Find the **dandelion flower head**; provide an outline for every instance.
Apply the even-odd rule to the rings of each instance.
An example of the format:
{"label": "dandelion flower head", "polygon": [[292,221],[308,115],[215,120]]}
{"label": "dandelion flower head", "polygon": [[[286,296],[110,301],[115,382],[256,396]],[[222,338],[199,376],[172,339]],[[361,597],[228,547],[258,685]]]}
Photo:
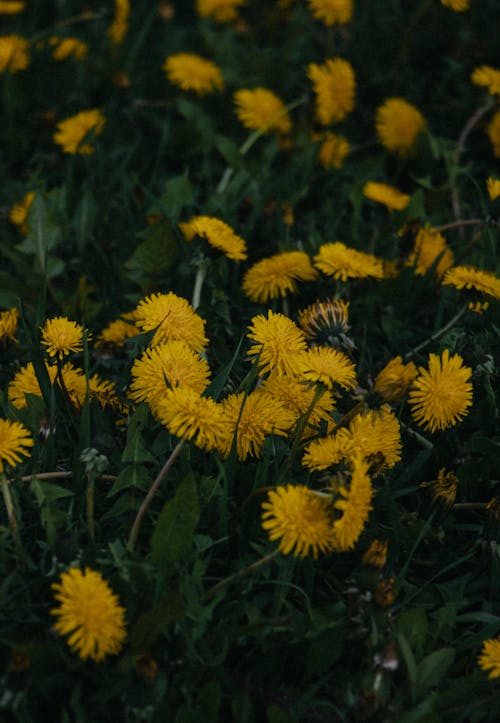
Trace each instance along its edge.
{"label": "dandelion flower head", "polygon": [[19,317],[18,308],[14,307],[13,308],[0,312],[0,345],[8,342],[9,341],[15,341],[15,331],[16,333]]}
{"label": "dandelion flower head", "polygon": [[499,637],[483,641],[483,644],[481,652],[477,660],[480,668],[485,671],[489,671],[488,676],[491,679],[500,677],[500,635]]}
{"label": "dandelion flower head", "polygon": [[465,11],[469,9],[469,0],[441,0],[441,4],[446,7],[456,12],[461,12]]}
{"label": "dandelion flower head", "polygon": [[417,108],[403,99],[398,97],[388,99],[376,110],[375,125],[380,142],[388,151],[402,155],[407,154],[414,146],[418,136],[425,128],[425,119]]}
{"label": "dandelion flower head", "polygon": [[445,349],[441,356],[434,354],[430,354],[428,368],[419,367],[419,374],[414,382],[409,395],[409,402],[412,414],[416,422],[425,429],[434,432],[438,430],[443,430],[456,424],[466,416],[472,403],[472,385],[470,381],[472,370],[468,367],[463,365],[463,359],[457,354],[450,356],[449,350]]}
{"label": "dandelion flower head", "polygon": [[316,18],[321,21],[327,26],[331,26],[335,24],[344,24],[351,21],[353,6],[352,0],[308,0],[308,4],[311,11]]}
{"label": "dandelion flower head", "polygon": [[201,18],[212,18],[218,22],[229,22],[236,19],[238,15],[237,11],[239,7],[245,4],[246,0],[196,0],[196,11]]}
{"label": "dandelion flower head", "polygon": [[188,222],[178,224],[185,238],[189,243],[195,236],[205,238],[212,247],[221,251],[229,258],[238,262],[247,258],[247,251],[245,241],[235,233],[229,225],[219,219],[206,216],[199,216],[191,218]]}
{"label": "dandelion flower head", "polygon": [[117,45],[121,44],[128,30],[128,23],[130,11],[130,4],[129,0],[115,0],[115,12],[113,20],[108,30],[108,35],[113,43]]}
{"label": "dandelion flower head", "polygon": [[338,551],[346,551],[352,549],[358,540],[367,522],[372,506],[373,490],[371,480],[368,471],[368,464],[359,456],[355,456],[351,461],[351,479],[348,487],[343,483],[338,486],[338,498],[334,504],[335,509],[341,513],[340,517],[333,522],[334,536],[334,549]]}
{"label": "dandelion flower head", "polygon": [[49,356],[61,359],[68,354],[74,352],[80,352],[83,348],[83,339],[85,331],[82,326],[70,320],[66,317],[56,317],[47,320],[41,329],[41,344],[46,347]]}
{"label": "dandelion flower head", "polygon": [[410,386],[418,374],[417,368],[413,362],[404,365],[401,355],[391,359],[376,377],[374,387],[375,390],[385,402],[393,403],[399,403],[405,396]]}
{"label": "dandelion flower head", "polygon": [[487,189],[490,201],[493,201],[500,197],[500,180],[489,177],[487,180]]}
{"label": "dandelion flower head", "polygon": [[459,480],[453,472],[448,471],[444,468],[441,468],[436,479],[428,482],[422,482],[420,486],[429,488],[432,500],[434,503],[441,502],[446,508],[451,508],[455,502]]}
{"label": "dandelion flower head", "polygon": [[490,66],[484,65],[476,68],[473,72],[471,78],[473,83],[486,88],[489,94],[494,95],[500,95],[500,70],[494,68]]}
{"label": "dandelion flower head", "polygon": [[71,37],[61,38],[63,37],[51,37],[48,44],[54,48],[53,53],[53,58],[58,61],[62,61],[71,57],[77,60],[83,60],[88,55],[88,47],[86,43],[77,38]]}
{"label": "dandelion flower head", "polygon": [[13,73],[26,69],[30,62],[29,49],[29,45],[28,41],[21,37],[16,35],[10,35],[6,36],[0,36],[0,73],[6,72]]}
{"label": "dandelion flower head", "polygon": [[307,384],[299,377],[293,377],[281,375],[270,375],[262,384],[261,389],[292,411],[297,419],[308,413],[308,424],[317,425],[324,420],[329,420],[335,405],[331,392],[325,391],[318,396],[314,388]]}
{"label": "dandelion flower head", "polygon": [[111,322],[103,329],[99,335],[95,346],[100,349],[109,346],[121,346],[125,343],[126,339],[131,338],[138,335],[139,331],[133,320],[133,314],[129,313]]}
{"label": "dandelion flower head", "polygon": [[370,410],[363,414],[356,415],[349,424],[348,431],[350,436],[351,450],[354,451],[364,459],[377,471],[387,468],[392,468],[401,458],[401,434],[399,421],[389,405],[384,405],[380,409]]}
{"label": "dandelion flower head", "polygon": [[27,234],[29,230],[26,222],[30,209],[35,197],[35,193],[31,191],[26,194],[21,202],[14,204],[11,208],[9,214],[9,220],[15,225],[21,228],[22,233]]}
{"label": "dandelion flower head", "polygon": [[442,285],[450,285],[459,290],[473,290],[492,297],[496,299],[500,299],[500,280],[493,273],[471,266],[455,266],[447,271],[442,281]]}
{"label": "dandelion flower head", "polygon": [[29,456],[29,448],[33,446],[34,442],[29,431],[24,425],[19,422],[6,419],[0,419],[0,474],[5,473],[5,464],[14,467],[21,462],[23,456]]}
{"label": "dandelion flower head", "polygon": [[325,136],[320,146],[318,154],[318,161],[324,169],[339,168],[343,166],[344,161],[350,150],[350,145],[348,141],[344,136],[328,132]]}
{"label": "dandelion flower head", "polygon": [[211,398],[202,396],[194,388],[178,386],[165,392],[157,408],[157,417],[170,433],[182,439],[192,441],[198,447],[206,451],[219,450],[224,447],[227,436],[227,423],[221,405]]}
{"label": "dandelion flower head", "polygon": [[415,275],[424,276],[428,270],[434,267],[434,271],[438,278],[441,278],[444,274],[453,264],[454,260],[454,256],[445,239],[438,231],[428,226],[419,229],[415,239],[414,248],[407,260],[407,265],[414,267]]}
{"label": "dandelion flower head", "polygon": [[163,67],[169,81],[183,90],[192,91],[201,96],[217,91],[223,90],[224,86],[224,82],[221,71],[215,63],[196,54],[190,53],[179,53],[166,58]]}
{"label": "dandelion flower head", "polygon": [[352,449],[352,441],[351,436],[347,429],[341,428],[334,434],[319,438],[314,440],[307,445],[302,461],[302,466],[315,471],[323,471],[338,464],[343,460],[350,456]]}
{"label": "dandelion flower head", "polygon": [[289,133],[292,127],[291,119],[282,100],[269,89],[259,87],[252,89],[242,89],[235,92],[234,101],[238,118],[246,128],[267,133],[277,132],[282,135]]}
{"label": "dandelion flower head", "polygon": [[205,322],[193,309],[187,300],[169,291],[169,294],[156,293],[147,297],[140,302],[134,312],[136,323],[142,332],[156,330],[151,342],[151,346],[170,341],[183,341],[192,349],[199,352],[204,349],[209,340],[204,335]]}
{"label": "dandelion flower head", "polygon": [[26,6],[26,2],[18,0],[0,0],[0,14],[9,15],[17,14],[23,11]]}
{"label": "dandelion flower head", "polygon": [[354,363],[342,352],[334,348],[322,346],[316,346],[307,350],[306,354],[302,355],[299,360],[297,371],[303,379],[311,383],[319,383],[324,384],[329,390],[337,385],[347,390],[352,389],[356,383],[356,371]]}
{"label": "dandelion flower head", "polygon": [[327,275],[344,282],[351,278],[373,278],[381,280],[383,277],[383,265],[382,261],[371,254],[358,251],[348,247],[340,242],[322,244],[314,258],[314,265]]}
{"label": "dandelion flower head", "polygon": [[391,185],[377,182],[369,181],[363,186],[363,195],[369,199],[385,205],[388,209],[393,210],[402,211],[407,207],[410,200],[410,196],[401,192],[395,187]]}
{"label": "dandelion flower head", "polygon": [[304,332],[308,341],[314,345],[333,346],[337,348],[342,346],[353,347],[353,342],[346,336],[349,329],[348,319],[349,315],[349,303],[339,299],[328,299],[324,301],[316,301],[305,309],[298,312],[298,324]]}
{"label": "dandelion flower head", "polygon": [[289,293],[297,293],[297,281],[310,281],[317,278],[317,272],[312,266],[308,255],[301,251],[288,251],[274,255],[257,262],[246,271],[242,284],[243,291],[250,300],[257,303],[265,303],[272,299],[284,297]]}
{"label": "dandelion flower head", "polygon": [[308,76],[314,87],[317,120],[323,125],[327,125],[340,122],[353,110],[355,102],[356,81],[354,71],[350,63],[343,59],[337,57],[326,60],[322,65],[311,63],[308,67]]}
{"label": "dandelion flower head", "polygon": [[262,504],[262,526],[266,531],[271,541],[279,540],[278,549],[284,554],[292,554],[296,557],[305,557],[311,552],[315,560],[319,553],[327,553],[331,551],[333,539],[330,503],[329,498],[322,496],[303,485],[289,485],[281,486],[269,492],[267,501]]}
{"label": "dandelion flower head", "polygon": [[86,155],[92,155],[94,151],[93,145],[85,140],[91,133],[94,136],[98,135],[103,131],[106,121],[100,110],[96,109],[82,111],[77,114],[62,121],[57,124],[57,129],[53,137],[55,143],[61,146],[64,153]]}
{"label": "dandelion flower head", "polygon": [[306,341],[303,333],[287,316],[269,310],[267,317],[260,315],[253,317],[247,336],[253,343],[247,354],[251,357],[258,357],[258,364],[260,368],[260,374],[274,371],[280,374],[294,375],[301,355],[306,351]]}
{"label": "dandelion flower head", "polygon": [[55,631],[64,636],[69,636],[67,642],[72,651],[83,660],[89,659],[100,662],[109,655],[117,655],[120,651],[126,636],[125,621],[125,610],[100,573],[87,567],[82,571],[74,566],[61,575],[60,582],[52,585],[55,600],[60,604],[51,610],[51,614],[57,619],[54,625]]}

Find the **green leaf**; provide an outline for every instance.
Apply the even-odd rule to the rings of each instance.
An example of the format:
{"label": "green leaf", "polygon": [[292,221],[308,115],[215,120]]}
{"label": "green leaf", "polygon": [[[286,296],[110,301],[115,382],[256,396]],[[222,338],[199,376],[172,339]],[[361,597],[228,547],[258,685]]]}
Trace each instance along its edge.
{"label": "green leaf", "polygon": [[126,467],[121,471],[107,495],[108,497],[112,497],[122,490],[132,487],[145,491],[148,490],[152,483],[152,479],[144,465],[134,464]]}
{"label": "green leaf", "polygon": [[421,661],[418,667],[417,678],[417,693],[418,697],[425,695],[431,688],[437,687],[452,664],[455,656],[455,650],[450,647],[444,647],[429,654]]}
{"label": "green leaf", "polygon": [[146,448],[141,432],[146,422],[148,414],[147,406],[145,404],[139,406],[132,416],[127,432],[127,443],[121,457],[122,462],[126,463],[139,464],[150,462],[155,462],[156,460]]}
{"label": "green leaf", "polygon": [[423,647],[427,635],[428,627],[427,615],[423,608],[412,608],[402,613],[397,620],[395,628],[396,633],[402,633],[405,637],[412,649],[416,649]]}
{"label": "green leaf", "polygon": [[151,540],[152,558],[155,563],[163,569],[167,570],[180,560],[194,547],[194,534],[200,514],[199,503],[194,476],[190,473],[181,483],[178,488],[175,497],[166,503],[155,526]]}
{"label": "green leaf", "polygon": [[165,191],[156,204],[158,210],[164,213],[175,223],[178,219],[181,211],[184,207],[193,204],[194,198],[195,188],[186,175],[184,174],[172,178],[167,181],[165,185]]}
{"label": "green leaf", "polygon": [[168,593],[152,608],[138,617],[135,622],[130,632],[129,640],[132,650],[136,652],[149,649],[161,634],[173,623],[181,619],[184,614],[184,607],[180,598],[176,593]]}
{"label": "green leaf", "polygon": [[144,275],[159,275],[163,274],[171,268],[177,257],[177,243],[172,225],[167,219],[162,219],[147,228],[143,235],[144,239],[136,248],[124,265],[127,269],[140,271]]}

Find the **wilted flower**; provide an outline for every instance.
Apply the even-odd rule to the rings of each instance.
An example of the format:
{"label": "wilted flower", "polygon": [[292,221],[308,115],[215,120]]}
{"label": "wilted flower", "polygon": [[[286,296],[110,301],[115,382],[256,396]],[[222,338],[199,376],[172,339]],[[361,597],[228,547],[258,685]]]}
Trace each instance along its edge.
{"label": "wilted flower", "polygon": [[393,603],[396,596],[395,583],[395,577],[390,577],[377,583],[374,590],[374,600],[378,606],[384,608],[389,606]]}
{"label": "wilted flower", "polygon": [[439,502],[448,508],[452,507],[455,502],[458,485],[459,481],[455,474],[443,468],[441,468],[436,479],[431,481],[421,483],[421,486],[429,488],[432,500],[435,503]]}
{"label": "wilted flower", "polygon": [[387,558],[388,544],[387,540],[374,539],[370,544],[370,545],[363,555],[362,560],[363,565],[376,568],[377,569],[381,569],[385,566]]}
{"label": "wilted flower", "polygon": [[349,329],[348,318],[349,302],[337,299],[328,299],[324,301],[317,301],[305,309],[298,312],[298,323],[306,335],[308,342],[326,346],[345,347],[351,351],[355,345],[347,335]]}

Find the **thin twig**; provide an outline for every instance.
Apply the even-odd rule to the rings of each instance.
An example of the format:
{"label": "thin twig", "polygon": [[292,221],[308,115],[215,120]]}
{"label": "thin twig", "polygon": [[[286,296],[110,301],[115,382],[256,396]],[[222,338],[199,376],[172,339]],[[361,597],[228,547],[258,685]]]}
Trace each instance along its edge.
{"label": "thin twig", "polygon": [[[73,472],[69,471],[54,471],[50,472],[38,473],[22,476],[18,479],[22,482],[30,482],[36,480],[68,479],[73,476]],[[106,474],[98,475],[98,479],[102,479],[108,481],[114,481],[118,478],[116,475]],[[9,484],[16,482],[17,478],[6,479]]]}
{"label": "thin twig", "polygon": [[280,553],[279,549],[277,549],[257,561],[220,581],[206,592],[204,596],[205,600],[210,598],[220,590],[228,586],[232,583],[256,571],[277,557]]}
{"label": "thin twig", "polygon": [[458,219],[454,221],[440,226],[434,227],[434,230],[438,232],[446,231],[451,229],[468,226],[475,226],[484,224],[486,222],[482,219]]}
{"label": "thin twig", "polygon": [[468,308],[465,304],[449,322],[435,333],[422,342],[422,343],[415,347],[404,355],[405,360],[409,359],[431,343],[437,340],[453,327],[456,322],[464,315]]}

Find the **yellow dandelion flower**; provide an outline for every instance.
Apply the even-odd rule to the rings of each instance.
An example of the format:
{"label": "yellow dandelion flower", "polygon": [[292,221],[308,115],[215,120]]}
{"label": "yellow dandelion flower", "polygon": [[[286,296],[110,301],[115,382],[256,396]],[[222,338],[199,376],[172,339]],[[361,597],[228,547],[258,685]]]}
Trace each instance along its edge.
{"label": "yellow dandelion flower", "polygon": [[234,92],[234,102],[238,118],[245,127],[251,130],[256,130],[266,133],[278,132],[280,134],[287,134],[292,128],[291,119],[282,100],[269,89],[259,87],[252,89],[244,89]]}
{"label": "yellow dandelion flower", "polygon": [[284,297],[289,293],[297,293],[297,281],[308,281],[315,280],[318,275],[316,271],[312,266],[308,255],[301,251],[287,251],[265,258],[251,266],[245,273],[242,284],[243,291],[250,300],[257,303],[265,303],[272,299]]}
{"label": "yellow dandelion flower", "polygon": [[356,371],[354,363],[342,352],[334,348],[321,346],[317,346],[310,349],[302,356],[298,362],[297,372],[301,377],[309,382],[320,383],[325,385],[328,389],[332,389],[334,385],[338,385],[344,389],[348,390],[353,388],[356,384]]}
{"label": "yellow dandelion flower", "polygon": [[337,57],[331,59],[327,59],[323,65],[311,63],[308,67],[308,76],[314,87],[317,120],[323,125],[340,122],[353,110],[355,103],[356,80],[353,68],[349,62]]}
{"label": "yellow dandelion flower", "polygon": [[333,522],[334,537],[334,549],[338,551],[347,551],[354,547],[366,524],[372,507],[373,490],[367,464],[360,456],[354,456],[351,461],[351,477],[348,489],[343,483],[338,488],[339,497],[334,504],[335,509],[342,513],[340,517]]}
{"label": "yellow dandelion flower", "polygon": [[351,21],[353,6],[352,0],[308,0],[309,7],[314,17],[321,21],[327,26],[331,26],[335,24],[344,24]]}
{"label": "yellow dandelion flower", "polygon": [[402,155],[407,154],[414,146],[418,136],[425,128],[425,119],[419,110],[414,106],[401,98],[389,98],[377,109],[375,120],[376,129],[380,142],[388,151]]}
{"label": "yellow dandelion flower", "polygon": [[348,318],[349,302],[336,299],[328,299],[324,301],[316,301],[305,309],[298,312],[298,323],[305,334],[307,341],[315,345],[332,346],[336,348],[344,348],[350,351],[354,350],[354,344],[347,334],[349,329]]}
{"label": "yellow dandelion flower", "polygon": [[362,564],[369,567],[373,567],[380,570],[385,566],[387,560],[388,544],[387,540],[374,539],[370,544],[370,545],[363,555],[362,560]]}
{"label": "yellow dandelion flower", "polygon": [[443,468],[441,468],[438,473],[437,479],[430,481],[421,483],[420,486],[429,488],[433,503],[439,502],[447,508],[451,508],[455,502],[458,485],[459,481],[455,474]]}
{"label": "yellow dandelion flower", "polygon": [[29,49],[29,45],[28,41],[21,37],[16,35],[10,35],[6,36],[0,36],[0,73],[6,72],[13,73],[26,69],[30,62]]}
{"label": "yellow dandelion flower", "polygon": [[29,456],[28,448],[32,447],[34,443],[29,430],[19,422],[6,419],[0,419],[0,474],[4,473],[6,464],[13,468],[21,462],[23,456]]}
{"label": "yellow dandelion flower", "polygon": [[89,378],[88,388],[90,397],[96,400],[102,408],[109,407],[113,409],[121,410],[123,406],[117,394],[116,388],[115,384],[111,381],[103,379],[99,374],[95,373]]}
{"label": "yellow dandelion flower", "polygon": [[350,456],[352,451],[352,439],[350,434],[347,429],[342,428],[335,434],[311,441],[305,451],[302,461],[302,466],[314,471],[322,471],[338,464],[344,459]]}
{"label": "yellow dandelion flower", "polygon": [[418,374],[417,368],[412,361],[407,364],[403,364],[402,357],[398,355],[387,363],[387,364],[376,377],[374,387],[375,390],[385,402],[388,402],[393,404],[401,402],[405,396],[410,386]]}
{"label": "yellow dandelion flower", "polygon": [[262,382],[260,389],[268,394],[294,413],[296,420],[308,413],[308,424],[317,425],[324,420],[329,420],[335,404],[332,394],[326,391],[315,400],[315,390],[305,383],[298,377],[291,377],[280,375],[272,375]]}
{"label": "yellow dandelion flower", "polygon": [[172,389],[166,390],[157,409],[157,417],[170,433],[182,439],[191,440],[198,447],[206,451],[219,450],[224,446],[227,436],[227,422],[221,405],[211,398],[202,396],[192,388],[179,386]]}
{"label": "yellow dandelion flower", "polygon": [[235,233],[233,229],[227,224],[219,219],[206,216],[199,216],[191,218],[188,222],[178,224],[185,238],[189,243],[196,236],[205,238],[212,247],[221,251],[229,258],[238,262],[247,258],[247,251],[245,241]]}
{"label": "yellow dandelion flower", "polygon": [[484,640],[481,652],[477,659],[478,665],[483,671],[489,671],[488,678],[492,679],[500,677],[500,636],[496,638]]}
{"label": "yellow dandelion flower", "polygon": [[482,302],[478,301],[474,302],[469,300],[468,305],[468,309],[472,312],[481,315],[489,308],[489,302]]}
{"label": "yellow dandelion flower", "polygon": [[82,370],[67,362],[62,368],[61,372],[62,380],[62,391],[67,394],[71,402],[76,409],[80,410],[84,403],[88,392],[90,395],[90,383],[88,386],[86,376]]}
{"label": "yellow dandelion flower", "polygon": [[155,415],[165,391],[169,388],[180,387],[189,387],[200,394],[205,390],[209,383],[210,371],[207,361],[181,341],[172,341],[147,349],[139,359],[135,360],[131,370],[133,380],[129,390],[131,398],[138,403],[146,401]]}
{"label": "yellow dandelion flower", "polygon": [[324,138],[319,149],[318,156],[318,161],[324,169],[339,168],[343,166],[344,161],[350,150],[350,145],[347,139],[341,135],[331,133],[327,133]]}
{"label": "yellow dandelion flower", "polygon": [[296,420],[296,413],[287,407],[274,397],[259,388],[247,396],[243,393],[233,394],[224,400],[222,404],[227,425],[224,446],[221,450],[224,456],[228,455],[232,446],[234,437],[236,434],[236,449],[238,460],[243,461],[249,456],[259,457],[266,437],[271,435],[286,436]]}
{"label": "yellow dandelion flower", "polygon": [[430,431],[443,430],[458,423],[467,415],[472,402],[472,385],[470,381],[472,371],[469,367],[463,366],[463,359],[457,354],[450,357],[449,350],[445,349],[441,356],[430,354],[428,368],[419,367],[419,375],[416,379],[410,392],[409,398],[412,414],[416,422],[425,429]]}
{"label": "yellow dandelion flower", "polygon": [[113,43],[117,45],[121,44],[128,30],[128,23],[130,11],[130,5],[129,0],[115,0],[115,12],[113,21],[108,29],[108,35]]}
{"label": "yellow dandelion flower", "polygon": [[156,330],[151,342],[151,346],[170,341],[183,341],[194,351],[201,351],[209,341],[204,335],[205,322],[193,309],[187,300],[170,292],[166,294],[157,293],[150,295],[141,301],[134,312],[137,326],[144,332]]}
{"label": "yellow dandelion flower", "polygon": [[406,262],[408,266],[412,266],[416,275],[424,276],[431,267],[434,267],[434,271],[438,278],[441,278],[448,269],[453,265],[454,259],[453,253],[447,244],[445,238],[435,229],[427,225],[419,230],[416,236],[413,250],[410,254]]}
{"label": "yellow dandelion flower", "polygon": [[57,124],[57,129],[52,138],[56,144],[60,145],[64,153],[86,155],[92,155],[94,151],[92,144],[86,141],[89,136],[93,137],[100,134],[103,130],[106,121],[101,112],[97,109],[90,109],[92,110],[82,111],[62,121]]}
{"label": "yellow dandelion flower", "polygon": [[[26,366],[22,367],[16,374],[8,386],[8,399],[16,409],[23,409],[27,407],[27,395],[33,395],[41,398],[42,396],[39,384],[35,373],[33,364],[30,361]],[[47,369],[51,383],[54,381],[57,370],[56,366],[49,366]]]}
{"label": "yellow dandelion flower", "polygon": [[53,54],[53,58],[58,61],[62,61],[70,57],[71,57],[77,60],[82,60],[86,58],[88,52],[88,48],[87,44],[78,38],[70,37],[63,38],[59,37],[53,37],[49,39],[49,45],[54,46]]}
{"label": "yellow dandelion flower", "polygon": [[212,18],[221,23],[231,21],[236,19],[238,15],[238,8],[245,4],[247,0],[196,0],[196,11],[201,18]]}
{"label": "yellow dandelion flower", "polygon": [[469,0],[441,0],[441,4],[446,7],[456,12],[461,12],[465,11],[469,9]]}
{"label": "yellow dandelion flower", "polygon": [[348,430],[351,441],[351,447],[377,471],[387,468],[392,468],[401,458],[401,435],[399,422],[393,411],[387,404],[376,410],[370,410],[363,414],[359,414],[349,423]]}
{"label": "yellow dandelion flower", "polygon": [[362,191],[364,196],[369,199],[385,205],[388,209],[400,211],[404,210],[408,205],[410,200],[410,196],[401,192],[395,187],[388,184],[370,181],[365,184]]}
{"label": "yellow dandelion flower", "polygon": [[500,109],[493,116],[490,122],[487,127],[487,133],[493,148],[493,152],[495,157],[500,158]]}
{"label": "yellow dandelion flower", "polygon": [[489,94],[494,95],[500,95],[500,70],[494,68],[490,66],[484,65],[475,68],[471,76],[471,80],[475,84],[486,88]]}
{"label": "yellow dandelion flower", "polygon": [[254,316],[247,336],[254,343],[246,354],[251,357],[257,357],[261,375],[274,371],[280,374],[286,374],[293,376],[296,372],[297,364],[301,356],[306,350],[306,341],[303,333],[290,319],[281,314],[276,314],[269,310],[267,318],[263,315]]}
{"label": "yellow dandelion flower", "polygon": [[109,346],[121,346],[125,343],[126,339],[131,338],[139,334],[137,326],[130,319],[133,315],[124,314],[122,318],[119,318],[113,321],[101,331],[96,342],[96,347],[99,349]]}
{"label": "yellow dandelion flower", "polygon": [[328,276],[332,276],[336,279],[344,282],[351,278],[374,278],[379,280],[383,278],[383,265],[382,261],[371,254],[358,251],[348,247],[340,242],[334,242],[321,245],[313,261],[315,266]]}
{"label": "yellow dandelion flower", "polygon": [[14,307],[8,310],[0,312],[0,344],[4,345],[9,341],[16,341],[15,336],[15,331],[16,333],[19,317],[19,313],[17,308]]}
{"label": "yellow dandelion flower", "polygon": [[222,91],[224,87],[224,82],[221,71],[215,63],[196,54],[190,53],[179,53],[167,57],[163,65],[163,68],[169,81],[183,90],[189,91],[193,91],[198,95],[205,95],[217,91]]}
{"label": "yellow dandelion flower", "polygon": [[82,326],[73,321],[71,321],[66,317],[56,317],[47,320],[41,329],[41,344],[46,347],[49,356],[61,359],[69,353],[82,351],[85,331]]}
{"label": "yellow dandelion flower", "polygon": [[500,180],[489,177],[487,180],[487,189],[490,200],[493,201],[500,197]]}
{"label": "yellow dandelion flower", "polygon": [[333,542],[332,527],[329,499],[316,493],[303,485],[288,485],[280,486],[268,493],[268,500],[262,504],[262,525],[271,541],[279,540],[278,549],[284,554],[292,554],[296,557],[305,557],[311,552],[314,558],[318,557],[319,552],[326,554],[331,551]]}
{"label": "yellow dandelion flower", "polygon": [[0,14],[6,15],[10,15],[17,14],[23,11],[26,6],[26,2],[22,1],[12,0],[0,0]]}
{"label": "yellow dandelion flower", "polygon": [[447,271],[442,281],[442,285],[451,285],[460,290],[474,290],[492,297],[496,299],[500,299],[500,280],[493,273],[471,266],[455,266]]}
{"label": "yellow dandelion flower", "polygon": [[20,203],[17,203],[12,206],[9,213],[9,220],[15,225],[21,228],[22,233],[26,235],[29,231],[26,221],[32,204],[35,197],[35,192],[28,192]]}
{"label": "yellow dandelion flower", "polygon": [[115,655],[120,652],[126,635],[125,610],[100,573],[87,567],[82,571],[75,567],[61,574],[60,582],[52,584],[55,600],[60,604],[49,612],[56,618],[54,630],[60,634],[68,637],[68,646],[83,660],[90,659],[98,662],[110,655]]}

